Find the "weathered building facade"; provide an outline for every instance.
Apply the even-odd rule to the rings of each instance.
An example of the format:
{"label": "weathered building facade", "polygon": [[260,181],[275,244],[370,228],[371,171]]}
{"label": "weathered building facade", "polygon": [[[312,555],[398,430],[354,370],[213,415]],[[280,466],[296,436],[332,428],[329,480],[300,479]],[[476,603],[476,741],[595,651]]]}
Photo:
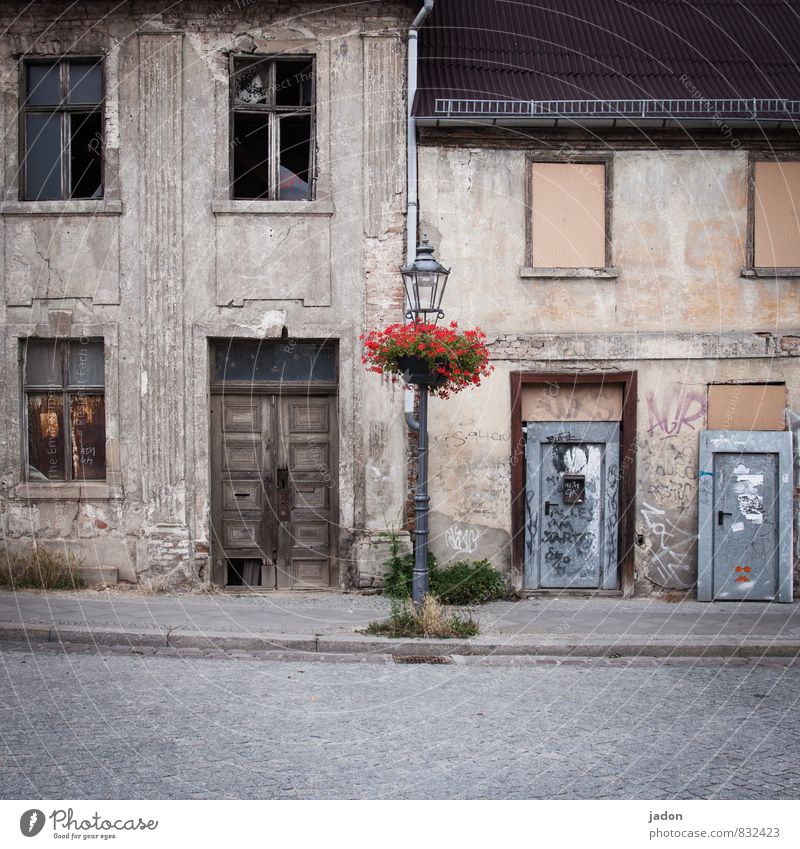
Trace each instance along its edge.
{"label": "weathered building facade", "polygon": [[[791,598],[793,487],[790,429],[797,427],[800,404],[800,229],[800,148],[797,130],[799,80],[790,67],[796,23],[773,3],[761,3],[761,27],[786,51],[777,62],[735,3],[635,3],[617,17],[608,5],[573,0],[531,4],[439,3],[421,37],[420,84],[415,110],[419,130],[420,218],[452,272],[449,308],[461,323],[482,325],[488,335],[496,373],[471,396],[432,405],[432,533],[440,558],[487,557],[508,571],[516,585],[531,589],[587,589],[646,593],[690,589],[711,574],[714,598]],[[710,455],[700,456],[701,433],[716,433]],[[705,486],[715,506],[698,514],[699,491]]]}
{"label": "weathered building facade", "polygon": [[[409,455],[402,392],[362,368],[359,335],[402,316],[402,285],[397,271],[416,232],[407,237],[407,33],[420,2],[302,3],[260,0],[166,3],[127,4],[4,4],[0,18],[3,73],[3,245],[0,512],[6,545],[46,544],[76,551],[97,578],[136,581],[163,574],[187,585],[359,588],[380,584],[383,531],[405,527]],[[792,431],[800,405],[800,241],[795,210],[800,203],[799,84],[791,72],[794,26],[767,0],[764,19],[789,59],[765,61],[725,2],[708,4],[714,27],[677,15],[674,4],[640,2],[642,14],[609,23],[602,3],[503,4],[438,0],[421,29],[420,89],[414,104],[420,223],[452,274],[444,309],[463,326],[480,325],[489,337],[495,373],[479,389],[431,403],[432,546],[440,560],[489,558],[517,589],[642,593],[700,588],[714,598],[786,598],[797,571],[792,545]],[[749,49],[729,56],[719,27]]]}
{"label": "weathered building facade", "polygon": [[233,0],[229,3],[5,3],[0,11],[4,121],[3,206],[2,530],[7,546],[45,544],[76,551],[97,577],[133,581],[164,574],[184,583],[255,583],[262,586],[353,587],[373,574],[372,533],[402,522],[405,440],[401,392],[363,380],[358,337],[369,322],[389,321],[403,307],[396,269],[404,250],[405,36],[417,4],[372,2],[347,5]]}

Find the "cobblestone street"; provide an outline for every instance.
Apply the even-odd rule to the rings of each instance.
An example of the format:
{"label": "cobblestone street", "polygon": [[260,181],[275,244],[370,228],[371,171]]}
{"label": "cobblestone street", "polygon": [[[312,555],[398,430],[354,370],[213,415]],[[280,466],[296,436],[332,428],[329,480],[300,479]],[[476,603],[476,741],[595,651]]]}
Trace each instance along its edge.
{"label": "cobblestone street", "polygon": [[6,643],[0,651],[2,748],[0,784],[4,798],[794,798],[800,781],[800,664],[787,660],[576,660],[458,658],[454,664],[398,664],[383,656],[307,657],[253,652],[221,653],[194,651],[37,647]]}

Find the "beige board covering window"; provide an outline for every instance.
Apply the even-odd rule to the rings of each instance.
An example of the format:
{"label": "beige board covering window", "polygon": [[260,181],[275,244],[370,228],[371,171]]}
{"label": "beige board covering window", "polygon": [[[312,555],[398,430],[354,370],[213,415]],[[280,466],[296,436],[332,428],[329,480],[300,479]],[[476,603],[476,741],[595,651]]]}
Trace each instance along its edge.
{"label": "beige board covering window", "polygon": [[756,162],[754,176],[755,195],[754,200],[754,267],[800,267],[800,162]]}
{"label": "beige board covering window", "polygon": [[785,385],[754,384],[721,384],[708,386],[708,430],[774,431],[785,429],[785,408],[786,404]]}
{"label": "beige board covering window", "polygon": [[531,181],[531,229],[532,263],[533,267],[590,268],[603,268],[606,263],[605,165],[601,163],[533,163]]}
{"label": "beige board covering window", "polygon": [[546,383],[525,386],[522,390],[522,421],[538,422],[549,421],[620,421],[622,417],[623,397],[622,385],[616,384],[604,386],[596,384],[553,384]]}

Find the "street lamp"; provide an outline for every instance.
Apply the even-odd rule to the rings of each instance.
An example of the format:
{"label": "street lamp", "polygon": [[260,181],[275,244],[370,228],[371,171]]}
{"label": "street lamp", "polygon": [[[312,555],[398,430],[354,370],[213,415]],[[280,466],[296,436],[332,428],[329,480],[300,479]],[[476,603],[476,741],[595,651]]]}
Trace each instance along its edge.
{"label": "street lamp", "polygon": [[[412,600],[415,607],[419,609],[429,588],[428,558],[428,542],[429,532],[428,519],[429,499],[427,483],[428,459],[427,409],[430,387],[439,377],[435,372],[429,375],[419,374],[409,375],[408,382],[418,386],[418,469],[415,509],[414,565],[412,575]],[[441,304],[450,270],[445,268],[433,258],[433,247],[424,233],[422,240],[418,245],[416,258],[411,265],[401,268],[406,294],[406,317],[413,322],[437,323],[444,315]]]}
{"label": "street lamp", "polygon": [[444,317],[444,313],[440,308],[450,270],[443,267],[433,256],[434,249],[428,239],[427,234],[423,234],[423,238],[418,245],[416,258],[411,265],[401,268],[405,289],[407,306],[405,314],[407,318],[416,322],[421,321],[436,324],[439,319]]}

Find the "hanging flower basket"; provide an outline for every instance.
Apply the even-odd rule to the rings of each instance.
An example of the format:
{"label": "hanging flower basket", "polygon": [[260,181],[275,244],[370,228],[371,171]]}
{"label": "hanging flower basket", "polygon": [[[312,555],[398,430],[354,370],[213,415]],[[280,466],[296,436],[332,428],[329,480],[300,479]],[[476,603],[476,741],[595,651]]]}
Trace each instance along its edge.
{"label": "hanging flower basket", "polygon": [[397,361],[397,367],[404,382],[415,385],[425,385],[438,388],[447,382],[446,372],[438,370],[440,366],[446,368],[447,360],[437,361],[437,365],[433,368],[425,358],[414,356],[398,356]]}
{"label": "hanging flower basket", "polygon": [[381,330],[375,330],[361,337],[363,344],[362,362],[373,372],[391,375],[393,383],[400,379],[407,384],[427,386],[434,395],[444,398],[463,389],[480,385],[482,378],[490,375],[494,368],[489,365],[489,351],[485,344],[485,335],[479,328],[459,332],[456,321],[445,327],[419,322],[405,324],[393,324]]}

